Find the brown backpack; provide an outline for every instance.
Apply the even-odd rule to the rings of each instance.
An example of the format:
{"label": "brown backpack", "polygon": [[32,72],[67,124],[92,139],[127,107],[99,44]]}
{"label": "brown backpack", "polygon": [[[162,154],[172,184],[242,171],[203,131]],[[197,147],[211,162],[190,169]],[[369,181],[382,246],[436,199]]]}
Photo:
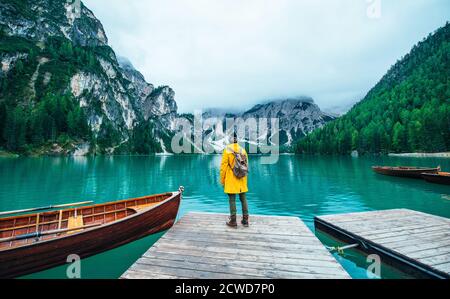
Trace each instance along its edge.
{"label": "brown backpack", "polygon": [[235,158],[234,168],[233,166],[232,168],[233,174],[239,179],[246,177],[248,174],[248,163],[247,156],[242,152],[242,148],[239,148],[239,152],[234,151],[234,150],[229,147],[228,148],[233,154]]}

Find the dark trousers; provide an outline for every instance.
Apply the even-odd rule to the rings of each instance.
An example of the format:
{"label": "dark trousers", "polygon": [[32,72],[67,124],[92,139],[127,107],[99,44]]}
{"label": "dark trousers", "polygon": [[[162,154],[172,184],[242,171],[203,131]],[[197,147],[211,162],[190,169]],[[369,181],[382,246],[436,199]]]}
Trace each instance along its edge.
{"label": "dark trousers", "polygon": [[[242,193],[238,195],[241,202],[242,208],[242,213],[244,216],[248,216],[249,215],[248,208],[248,204],[246,198],[246,193]],[[236,194],[228,194],[229,197],[230,211],[231,216],[236,216],[237,211],[236,208]]]}

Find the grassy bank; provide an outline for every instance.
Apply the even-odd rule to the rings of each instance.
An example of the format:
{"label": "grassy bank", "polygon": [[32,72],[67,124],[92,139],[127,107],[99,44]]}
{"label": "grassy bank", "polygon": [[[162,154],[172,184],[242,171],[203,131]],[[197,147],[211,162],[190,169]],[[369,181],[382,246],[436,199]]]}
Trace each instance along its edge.
{"label": "grassy bank", "polygon": [[1,150],[0,151],[0,158],[15,158],[20,156],[17,154],[16,154],[9,152]]}

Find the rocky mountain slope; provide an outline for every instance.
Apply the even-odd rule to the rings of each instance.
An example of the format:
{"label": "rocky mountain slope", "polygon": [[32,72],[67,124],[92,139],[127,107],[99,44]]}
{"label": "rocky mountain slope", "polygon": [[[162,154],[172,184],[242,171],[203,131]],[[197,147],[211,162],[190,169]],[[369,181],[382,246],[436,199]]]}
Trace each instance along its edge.
{"label": "rocky mountain slope", "polygon": [[[115,52],[108,46],[108,39],[101,23],[88,8],[79,1],[61,0],[0,0],[0,150],[30,154],[103,154],[171,152],[171,137],[177,132],[176,121],[178,116],[174,90],[167,86],[156,87],[147,82],[142,74],[136,70],[128,59],[116,56]],[[227,117],[238,117],[243,119],[278,118],[280,122],[280,143],[287,148],[295,141],[334,118],[322,112],[309,97],[266,102],[241,113],[224,113],[212,110],[204,114],[203,118],[214,115],[223,120]],[[211,130],[203,133],[217,151],[222,149],[228,141],[220,130],[211,135]],[[259,132],[261,141],[267,132]]]}
{"label": "rocky mountain slope", "polygon": [[[0,116],[4,116],[0,128],[4,134],[0,140],[0,145],[12,151],[26,151],[31,148],[46,147],[45,151],[53,151],[48,148],[49,144],[58,151],[64,153],[74,153],[82,146],[83,151],[111,153],[116,152],[150,152],[161,151],[166,147],[173,119],[176,115],[177,109],[173,90],[166,86],[156,88],[145,81],[144,77],[125,59],[118,59],[110,47],[103,27],[91,11],[80,2],[57,0],[1,0],[0,5],[0,59],[1,63],[0,80]],[[75,134],[76,128],[71,129],[69,115],[79,114],[81,124],[85,118],[89,129]],[[52,106],[41,103],[60,102],[63,96],[68,98],[63,115],[47,110]],[[33,125],[36,121],[45,133],[43,137],[33,141]],[[41,123],[37,110],[45,108],[50,117]],[[49,131],[48,124],[53,127]]]}
{"label": "rocky mountain slope", "polygon": [[251,109],[243,113],[242,116],[244,119],[253,118],[279,118],[280,134],[280,141],[281,145],[291,145],[293,141],[295,141],[305,136],[316,129],[324,126],[329,121],[333,120],[334,117],[321,111],[319,107],[314,102],[312,98],[304,97],[299,98],[273,101],[267,103],[257,105]]}
{"label": "rocky mountain slope", "polygon": [[[226,127],[226,118],[232,118],[236,119],[239,118],[249,124],[248,120],[253,119],[258,123],[260,119],[266,119],[267,126],[264,131],[257,127],[249,130],[246,137],[241,142],[255,143],[256,145],[267,144],[274,144],[273,135],[271,131],[272,128],[271,119],[278,119],[279,131],[279,144],[282,150],[288,150],[295,142],[304,137],[316,129],[323,127],[328,122],[335,119],[335,117],[323,112],[319,108],[310,97],[300,97],[280,100],[274,100],[259,104],[248,110],[240,113],[228,113],[222,109],[208,109],[202,116],[203,120],[210,118],[216,118],[221,125],[220,129],[216,129],[214,134],[210,134],[208,131],[204,132],[208,143],[217,151],[221,151],[226,145],[228,141],[224,131]],[[256,141],[249,137],[249,132],[256,133]]]}

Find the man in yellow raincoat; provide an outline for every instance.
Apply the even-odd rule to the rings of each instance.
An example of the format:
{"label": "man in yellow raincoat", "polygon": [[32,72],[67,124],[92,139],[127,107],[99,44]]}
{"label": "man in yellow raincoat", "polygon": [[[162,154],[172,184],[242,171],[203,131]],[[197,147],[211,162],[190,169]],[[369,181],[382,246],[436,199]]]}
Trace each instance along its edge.
{"label": "man in yellow raincoat", "polygon": [[230,219],[226,224],[231,227],[235,228],[237,227],[236,214],[236,196],[238,193],[242,206],[243,217],[241,222],[246,228],[249,224],[249,217],[248,206],[246,198],[246,194],[248,191],[247,180],[247,176],[240,178],[236,177],[233,171],[235,160],[235,153],[242,153],[248,161],[248,157],[247,152],[243,148],[239,146],[236,133],[234,134],[233,143],[228,145],[225,149],[223,153],[220,171],[220,181],[224,188],[224,193],[228,194],[230,207]]}

